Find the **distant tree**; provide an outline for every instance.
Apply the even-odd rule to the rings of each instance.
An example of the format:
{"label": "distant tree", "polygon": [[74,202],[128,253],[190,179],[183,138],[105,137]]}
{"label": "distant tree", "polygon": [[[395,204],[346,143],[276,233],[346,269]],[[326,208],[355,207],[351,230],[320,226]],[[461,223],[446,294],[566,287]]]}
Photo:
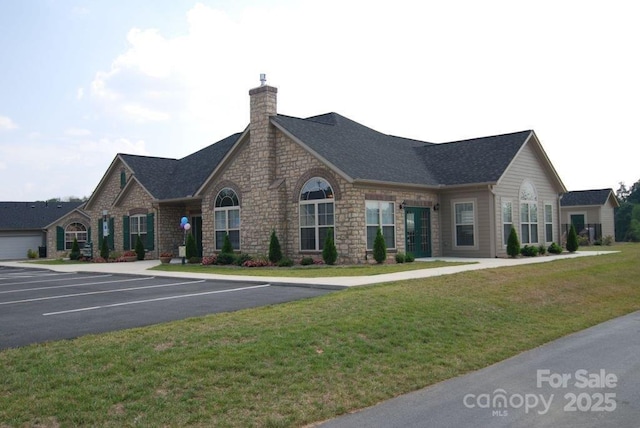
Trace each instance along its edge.
{"label": "distant tree", "polygon": [[145,250],[144,245],[140,236],[141,235],[137,235],[135,246],[135,249],[137,260],[144,260],[145,256]]}
{"label": "distant tree", "polygon": [[283,258],[280,244],[276,234],[275,230],[272,230],[270,237],[269,249],[268,256],[269,261],[273,263],[277,263]]}
{"label": "distant tree", "polygon": [[513,258],[517,257],[520,253],[520,243],[515,229],[512,225],[508,238],[507,247],[507,254]]}
{"label": "distant tree", "polygon": [[632,204],[633,206],[630,223],[625,235],[625,241],[640,242],[640,204]]}
{"label": "distant tree", "polygon": [[73,260],[78,260],[80,256],[80,250],[78,242],[76,237],[74,237],[72,248],[70,254],[70,259]]}
{"label": "distant tree", "polygon": [[566,248],[570,253],[576,252],[579,247],[577,234],[576,230],[573,224],[571,224],[569,232],[567,237]]}
{"label": "distant tree", "polygon": [[323,252],[322,253],[323,261],[328,265],[333,265],[336,263],[338,255],[333,236],[333,229],[330,228],[327,232],[326,238],[324,242]]}
{"label": "distant tree", "polygon": [[621,242],[626,240],[628,231],[631,223],[634,204],[627,202],[622,202],[619,208],[616,209],[615,216],[615,237],[616,241]]}
{"label": "distant tree", "polygon": [[374,241],[373,254],[374,260],[379,264],[383,263],[386,259],[387,250],[385,241],[382,232],[381,228],[378,228],[376,236]]}

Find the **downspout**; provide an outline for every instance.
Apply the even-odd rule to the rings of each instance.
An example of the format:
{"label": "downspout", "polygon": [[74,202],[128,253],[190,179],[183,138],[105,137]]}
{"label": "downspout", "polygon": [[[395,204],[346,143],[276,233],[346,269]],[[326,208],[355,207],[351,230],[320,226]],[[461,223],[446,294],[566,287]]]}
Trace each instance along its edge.
{"label": "downspout", "polygon": [[559,244],[562,248],[562,220],[561,205],[561,201],[564,195],[564,193],[559,193],[558,196],[558,206],[557,210],[558,214],[557,213],[558,221],[558,246]]}
{"label": "downspout", "polygon": [[496,229],[495,200],[496,196],[494,190],[494,185],[488,185],[488,189],[490,193],[490,204],[489,208],[490,222],[490,247],[491,253],[490,253],[493,258],[497,258],[496,238],[496,234],[497,228]]}

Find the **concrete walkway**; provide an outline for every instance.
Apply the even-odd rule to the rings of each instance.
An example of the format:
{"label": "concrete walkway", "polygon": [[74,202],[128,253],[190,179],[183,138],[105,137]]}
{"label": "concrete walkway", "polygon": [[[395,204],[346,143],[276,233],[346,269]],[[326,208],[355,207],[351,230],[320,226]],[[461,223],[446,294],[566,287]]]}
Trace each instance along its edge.
{"label": "concrete walkway", "polygon": [[[171,277],[209,279],[218,279],[228,281],[263,281],[267,278],[271,283],[290,284],[334,285],[347,287],[438,276],[476,270],[537,263],[543,263],[572,258],[612,254],[618,251],[579,251],[572,254],[552,255],[514,259],[500,258],[481,258],[477,259],[444,257],[429,259],[418,259],[422,261],[432,261],[463,262],[468,264],[377,275],[345,277],[323,277],[315,278],[293,277],[264,277],[248,275],[229,275],[202,273],[180,272],[169,272],[149,269],[160,264],[159,260],[148,260],[132,262],[110,263],[94,263],[59,265],[49,265],[30,263],[24,261],[0,262],[0,266],[47,269],[58,272],[90,272],[145,275],[160,277]],[[180,263],[180,259],[174,259],[171,263]]]}

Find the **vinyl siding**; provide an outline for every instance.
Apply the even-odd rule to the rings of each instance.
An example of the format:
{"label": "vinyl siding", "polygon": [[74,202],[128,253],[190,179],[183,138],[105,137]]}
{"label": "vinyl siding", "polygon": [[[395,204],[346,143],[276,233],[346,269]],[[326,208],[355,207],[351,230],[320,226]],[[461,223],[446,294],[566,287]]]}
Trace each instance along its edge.
{"label": "vinyl siding", "polygon": [[[440,215],[442,227],[441,239],[443,256],[456,257],[493,257],[491,247],[491,195],[487,187],[480,189],[456,192],[446,192],[441,195],[440,210]],[[454,202],[474,202],[475,228],[475,246],[471,248],[456,247],[455,243],[455,219]]]}
{"label": "vinyl siding", "polygon": [[559,211],[559,203],[558,194],[562,190],[557,188],[550,176],[551,172],[547,170],[546,163],[538,152],[535,144],[529,141],[521,149],[497,185],[493,189],[495,196],[495,232],[493,236],[495,240],[496,256],[501,257],[506,257],[506,243],[503,236],[502,207],[502,200],[510,200],[512,204],[512,213],[513,225],[517,232],[520,240],[521,231],[520,226],[520,188],[524,181],[528,180],[535,188],[537,196],[538,243],[545,243],[544,204],[551,204],[553,208],[553,236],[555,242],[559,242],[560,236]]}

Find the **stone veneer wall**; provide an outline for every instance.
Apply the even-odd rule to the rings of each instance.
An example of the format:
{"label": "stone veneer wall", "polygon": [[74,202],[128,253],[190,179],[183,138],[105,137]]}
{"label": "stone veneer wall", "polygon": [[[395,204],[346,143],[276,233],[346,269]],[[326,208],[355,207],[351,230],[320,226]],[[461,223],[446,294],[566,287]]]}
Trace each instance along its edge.
{"label": "stone veneer wall", "polygon": [[84,225],[88,230],[92,225],[89,219],[75,212],[62,218],[55,224],[48,228],[46,232],[46,236],[47,258],[55,259],[65,257],[70,253],[70,250],[57,250],[57,226],[62,227],[64,230],[69,225],[73,223],[79,223]]}

